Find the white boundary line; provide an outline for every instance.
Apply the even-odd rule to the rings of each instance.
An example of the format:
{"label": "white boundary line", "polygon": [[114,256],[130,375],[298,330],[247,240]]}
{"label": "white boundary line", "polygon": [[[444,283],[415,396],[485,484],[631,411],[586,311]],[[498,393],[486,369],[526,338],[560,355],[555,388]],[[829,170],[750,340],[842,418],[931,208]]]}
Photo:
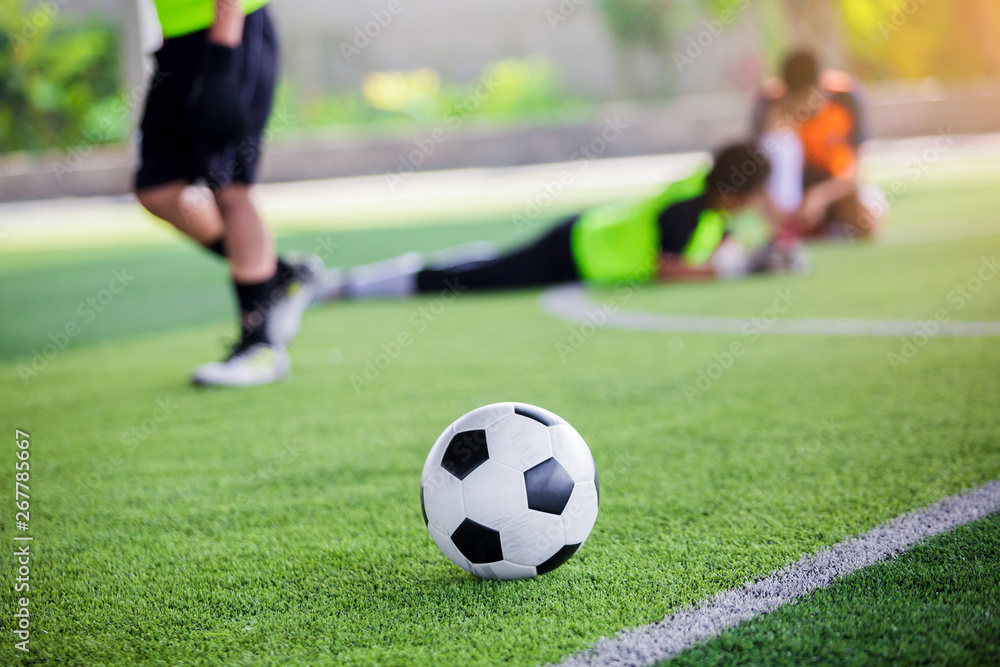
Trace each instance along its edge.
{"label": "white boundary line", "polygon": [[[590,315],[599,310],[606,320],[602,326],[615,329],[675,333],[740,334],[749,330],[757,333],[761,329],[749,319],[724,317],[671,315],[619,310],[612,313],[599,304],[590,301],[585,287],[581,285],[568,285],[547,290],[540,297],[542,311],[561,319],[576,323],[592,322]],[[762,332],[771,335],[863,336],[882,337],[912,336],[923,330],[919,321],[894,320],[809,319],[776,320]],[[934,337],[1000,336],[1000,321],[987,322],[975,321],[936,322],[938,329]]]}
{"label": "white boundary line", "polygon": [[675,613],[654,624],[620,632],[614,639],[601,639],[591,648],[564,660],[561,664],[568,667],[605,665],[626,666],[643,666],[655,664],[756,616],[767,613],[832,583],[836,579],[900,554],[921,540],[978,520],[1000,510],[1000,481],[992,481],[979,488],[956,495],[888,521],[859,536],[849,538],[812,556],[805,556],[795,563],[764,579],[746,584],[739,589],[724,591],[692,608]]}

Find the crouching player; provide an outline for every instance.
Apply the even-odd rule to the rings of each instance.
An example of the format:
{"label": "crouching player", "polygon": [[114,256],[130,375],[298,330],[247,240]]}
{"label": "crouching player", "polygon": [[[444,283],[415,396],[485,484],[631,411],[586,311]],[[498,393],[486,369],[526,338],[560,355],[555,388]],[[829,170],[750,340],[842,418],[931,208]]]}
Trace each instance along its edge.
{"label": "crouching player", "polygon": [[877,234],[885,206],[876,188],[859,184],[858,176],[858,154],[866,135],[860,85],[850,74],[833,70],[820,70],[816,59],[810,52],[800,51],[790,55],[784,65],[782,78],[769,79],[761,85],[754,113],[753,133],[771,160],[774,171],[769,189],[774,207],[770,215],[787,223],[788,231],[805,238],[866,238]]}
{"label": "crouching player", "polygon": [[[250,197],[261,149],[262,136],[271,108],[277,70],[277,38],[264,0],[155,0],[165,42],[156,54],[157,74],[147,97],[141,124],[141,162],[135,181],[137,198],[148,211],[171,224],[205,248],[228,261],[240,314],[240,338],[225,360],[196,367],[192,380],[198,385],[245,386],[269,383],[290,374],[290,361],[285,348],[298,332],[301,317],[320,287],[321,265],[315,256],[289,262],[277,257],[274,243]],[[191,185],[204,181],[214,196],[199,198]]]}
{"label": "crouching player", "polygon": [[716,155],[713,166],[669,187],[652,198],[632,204],[600,206],[566,220],[526,246],[495,256],[468,257],[463,261],[444,265],[426,264],[418,253],[345,271],[326,298],[400,297],[418,293],[439,293],[445,289],[490,290],[529,288],[578,281],[608,284],[657,280],[679,280],[733,278],[776,267],[772,246],[761,256],[750,258],[735,241],[727,240],[730,215],[759,201],[770,172],[770,163],[751,143],[727,146]]}

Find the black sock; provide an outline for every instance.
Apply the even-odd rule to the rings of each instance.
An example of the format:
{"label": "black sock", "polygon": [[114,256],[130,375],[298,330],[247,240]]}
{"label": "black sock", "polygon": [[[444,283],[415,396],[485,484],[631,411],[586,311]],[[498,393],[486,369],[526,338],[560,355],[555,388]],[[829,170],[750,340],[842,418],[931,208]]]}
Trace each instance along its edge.
{"label": "black sock", "polygon": [[291,282],[296,276],[295,268],[290,264],[285,261],[279,256],[277,259],[277,265],[276,278],[279,286],[284,286]]}
{"label": "black sock", "polygon": [[[292,281],[295,277],[295,268],[280,257],[277,257],[277,275],[280,285],[285,285]],[[213,242],[202,244],[207,250],[223,259],[227,258],[224,240],[224,236]]]}
{"label": "black sock", "polygon": [[265,324],[279,287],[276,274],[263,282],[250,283],[233,282],[240,311],[241,335],[244,344],[268,343]]}
{"label": "black sock", "polygon": [[224,237],[221,237],[213,242],[203,244],[206,249],[221,258],[227,258],[224,241]]}

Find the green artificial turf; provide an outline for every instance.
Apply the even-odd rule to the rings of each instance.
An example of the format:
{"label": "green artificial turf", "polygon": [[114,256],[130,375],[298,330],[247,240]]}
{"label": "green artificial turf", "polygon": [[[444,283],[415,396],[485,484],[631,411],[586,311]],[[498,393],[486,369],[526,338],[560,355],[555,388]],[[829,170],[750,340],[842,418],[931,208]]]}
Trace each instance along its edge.
{"label": "green artificial turf", "polygon": [[[73,347],[91,342],[187,327],[234,317],[235,309],[224,266],[212,255],[180,240],[173,244],[45,252],[34,250],[3,255],[0,265],[0,309],[12,315],[0,324],[0,360],[30,356],[63,330],[68,322],[78,322],[81,331],[72,340]],[[412,250],[429,251],[480,240],[510,242],[517,234],[509,220],[465,225],[441,225],[432,227],[301,233],[280,238],[280,248],[315,253],[330,266],[350,266],[370,262]],[[109,287],[115,272],[124,272],[128,285],[105,304],[92,305],[86,301]]]}
{"label": "green artificial turf", "polygon": [[817,664],[861,665],[937,664],[1000,665],[1000,514],[926,541],[897,558],[854,573],[796,603],[750,621],[684,653],[664,665],[794,665]]}
{"label": "green artificial turf", "polygon": [[[580,341],[579,328],[541,313],[536,292],[339,304],[311,311],[293,351],[292,381],[244,391],[197,391],[185,382],[191,367],[221,355],[220,339],[232,331],[230,299],[221,266],[187,246],[169,245],[46,254],[25,252],[0,268],[0,429],[9,435],[0,462],[0,496],[13,498],[14,428],[31,433],[32,652],[22,657],[8,635],[0,647],[0,664],[524,664],[556,660],[624,627],[644,624],[904,512],[1000,475],[1000,351],[997,338],[933,338],[898,368],[888,360],[906,342],[900,338],[736,336],[640,333],[600,329]],[[591,539],[567,565],[535,581],[481,582],[450,564],[433,545],[420,516],[418,486],[423,459],[439,432],[456,417],[482,404],[505,399],[537,403],[571,421],[592,447],[601,477],[601,513]],[[802,294],[788,317],[928,318],[1000,243],[1000,234],[930,244],[887,247],[839,245],[819,249],[812,278],[765,277],[742,284],[688,284],[600,294],[637,310],[755,316],[783,289]],[[415,247],[428,249],[480,238],[515,240],[508,223],[329,234],[345,254],[329,263],[355,264]],[[25,384],[21,369],[121,267],[134,268],[135,280]],[[1000,320],[1000,282],[991,282],[955,318]],[[686,392],[735,340],[746,343],[746,352],[698,396]],[[413,340],[366,384],[359,379],[403,332]],[[953,197],[956,217],[988,216],[982,198]],[[281,239],[284,247],[315,249],[319,233]],[[2,538],[11,544],[13,507],[0,516]],[[13,581],[15,561],[0,561],[5,582]],[[13,610],[13,589],[3,586],[0,605]]]}

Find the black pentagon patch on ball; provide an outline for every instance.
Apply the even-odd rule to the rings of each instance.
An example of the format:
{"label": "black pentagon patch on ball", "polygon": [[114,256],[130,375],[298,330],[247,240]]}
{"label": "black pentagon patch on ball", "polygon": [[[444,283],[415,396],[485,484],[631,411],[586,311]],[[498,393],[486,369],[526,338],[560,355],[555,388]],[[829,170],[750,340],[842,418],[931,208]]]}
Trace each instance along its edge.
{"label": "black pentagon patch on ball", "polygon": [[452,541],[462,554],[473,564],[489,563],[504,560],[499,532],[466,518],[451,536]]}
{"label": "black pentagon patch on ball", "polygon": [[515,414],[534,420],[546,426],[553,426],[564,422],[555,420],[544,414],[535,410],[528,406],[524,405],[518,405],[514,411]]}
{"label": "black pentagon patch on ball", "polygon": [[579,548],[581,544],[565,545],[555,554],[547,560],[536,567],[537,574],[540,575],[547,573],[555,569],[567,561]]}
{"label": "black pentagon patch on ball", "polygon": [[528,505],[530,509],[557,515],[561,514],[570,499],[575,483],[571,476],[559,463],[554,457],[545,461],[524,472],[524,476],[527,494]]}
{"label": "black pentagon patch on ball", "polygon": [[442,458],[441,467],[459,479],[462,480],[489,458],[485,430],[471,430],[457,433],[452,439],[446,449]]}

